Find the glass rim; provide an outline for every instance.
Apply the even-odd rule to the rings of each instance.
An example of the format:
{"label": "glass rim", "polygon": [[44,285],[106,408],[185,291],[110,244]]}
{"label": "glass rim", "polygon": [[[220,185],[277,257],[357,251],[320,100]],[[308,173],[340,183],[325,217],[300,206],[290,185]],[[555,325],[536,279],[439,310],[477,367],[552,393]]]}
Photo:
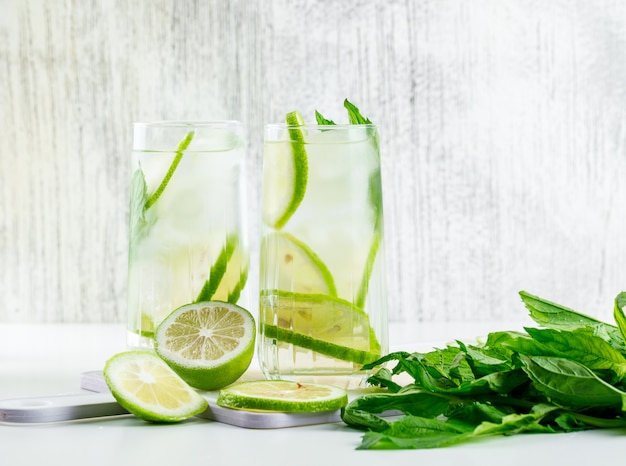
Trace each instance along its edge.
{"label": "glass rim", "polygon": [[140,127],[145,128],[170,127],[176,128],[193,127],[215,127],[238,126],[243,126],[242,122],[238,120],[157,120],[153,121],[137,121],[132,124],[136,128]]}
{"label": "glass rim", "polygon": [[306,123],[302,125],[298,125],[283,123],[271,123],[265,125],[265,130],[283,129],[310,129],[331,130],[335,129],[337,130],[341,129],[345,130],[350,129],[377,129],[377,125],[373,124],[339,124],[331,125],[327,124],[323,125],[312,123],[310,124]]}

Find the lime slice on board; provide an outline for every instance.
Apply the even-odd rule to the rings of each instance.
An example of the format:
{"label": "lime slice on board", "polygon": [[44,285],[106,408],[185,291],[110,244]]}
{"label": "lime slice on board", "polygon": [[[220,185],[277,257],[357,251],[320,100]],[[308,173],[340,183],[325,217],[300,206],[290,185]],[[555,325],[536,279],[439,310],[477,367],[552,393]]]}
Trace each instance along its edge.
{"label": "lime slice on board", "polygon": [[212,390],[221,388],[237,380],[249,367],[254,353],[255,325],[252,315],[246,310],[234,304],[218,301],[210,301],[191,304],[176,309],[160,324],[155,333],[155,351],[184,380],[193,387],[205,390]]}
{"label": "lime slice on board", "polygon": [[248,274],[248,255],[239,238],[237,235],[229,235],[226,239],[223,247],[211,268],[209,278],[204,285],[195,302],[216,300],[236,303],[247,280]]}
{"label": "lime slice on board", "polygon": [[304,144],[304,134],[296,127],[304,125],[304,120],[298,112],[290,112],[286,117],[290,142],[289,146],[281,143],[266,145],[264,157],[264,173],[263,210],[262,215],[264,223],[275,229],[281,229],[288,221],[297,209],[305,195],[308,176],[308,159]]}
{"label": "lime slice on board", "polygon": [[268,257],[276,258],[279,262],[273,270],[266,270],[265,275],[273,288],[301,293],[316,293],[336,296],[337,292],[332,275],[326,265],[310,247],[289,233],[274,233],[265,236],[262,241],[261,258],[261,264],[269,264]]}
{"label": "lime slice on board", "polygon": [[342,299],[326,295],[294,293],[280,290],[271,290],[260,293],[260,318],[265,336],[306,348],[339,359],[359,363],[369,362],[380,357],[381,347],[371,326],[367,314],[351,303]]}
{"label": "lime slice on board", "polygon": [[238,409],[242,409],[285,412],[320,412],[337,410],[347,405],[348,400],[346,391],[335,386],[318,384],[302,383],[281,380],[273,381],[260,380],[238,383],[220,391],[217,402],[219,406]]}
{"label": "lime slice on board", "polygon": [[165,362],[152,352],[146,351],[130,351],[114,355],[105,363],[104,374],[105,380],[115,399],[128,411],[145,420],[157,422],[177,422],[201,413],[208,407],[207,401],[180,378]]}

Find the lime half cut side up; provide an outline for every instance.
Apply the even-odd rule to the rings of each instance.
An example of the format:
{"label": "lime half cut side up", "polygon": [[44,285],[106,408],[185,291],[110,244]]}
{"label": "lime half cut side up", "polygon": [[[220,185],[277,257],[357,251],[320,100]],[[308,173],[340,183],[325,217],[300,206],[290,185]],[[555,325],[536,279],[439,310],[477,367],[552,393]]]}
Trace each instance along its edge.
{"label": "lime half cut side up", "polygon": [[265,165],[264,190],[263,195],[264,199],[263,220],[271,228],[280,229],[284,226],[296,211],[303,199],[307,188],[308,172],[308,159],[305,147],[304,135],[299,126],[304,126],[304,120],[298,112],[289,112],[286,117],[286,123],[288,127],[289,143],[288,149],[284,143],[273,144],[270,149],[266,145],[264,160]]}
{"label": "lime half cut side up", "polygon": [[321,412],[338,410],[345,406],[348,400],[346,391],[335,386],[318,384],[302,383],[281,380],[273,381],[261,380],[257,381],[242,382],[221,390],[217,402],[219,406],[237,409],[242,409],[285,412]]}
{"label": "lime half cut side up", "polygon": [[104,374],[105,380],[115,399],[128,411],[145,420],[156,422],[178,422],[203,412],[208,407],[207,400],[185,383],[165,362],[152,352],[146,351],[129,351],[114,355],[105,363]]}
{"label": "lime half cut side up", "polygon": [[331,272],[319,256],[307,245],[289,233],[276,232],[267,235],[262,239],[261,264],[269,264],[267,257],[277,257],[281,265],[272,270],[266,270],[266,275],[272,277],[269,281],[274,284],[277,289],[301,293],[318,293],[333,296],[337,295],[336,287]]}
{"label": "lime half cut side up", "polygon": [[249,367],[254,353],[255,325],[253,317],[246,309],[230,303],[218,301],[209,301],[185,305],[175,310],[160,324],[155,333],[155,349],[158,355],[184,380],[193,387],[204,390],[218,389],[236,381]]}

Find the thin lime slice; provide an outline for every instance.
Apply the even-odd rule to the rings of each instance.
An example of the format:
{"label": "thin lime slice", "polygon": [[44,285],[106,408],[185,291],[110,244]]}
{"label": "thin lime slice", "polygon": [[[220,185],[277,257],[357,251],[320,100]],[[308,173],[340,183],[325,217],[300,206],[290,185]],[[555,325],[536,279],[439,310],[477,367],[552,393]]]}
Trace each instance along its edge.
{"label": "thin lime slice", "polygon": [[318,294],[308,294],[294,293],[278,290],[262,292],[260,298],[260,318],[265,336],[306,348],[338,359],[361,363],[380,357],[381,347],[371,326],[367,314],[349,302],[336,297]]}
{"label": "thin lime slice", "polygon": [[295,212],[302,201],[306,191],[308,175],[308,159],[304,144],[304,135],[298,127],[304,125],[304,120],[298,112],[290,112],[286,117],[290,140],[289,151],[284,143],[266,145],[264,157],[264,175],[263,210],[262,215],[264,223],[275,229],[281,229],[288,221]]}
{"label": "thin lime slice", "polygon": [[369,284],[375,262],[382,238],[382,234],[378,229],[374,233],[363,272],[355,301],[355,305],[361,308],[365,307],[367,297],[369,289]]}
{"label": "thin lime slice", "polygon": [[204,285],[196,301],[196,302],[216,300],[236,303],[247,280],[248,274],[248,255],[238,236],[233,234],[228,236],[225,241],[222,249],[215,262],[211,268],[209,278]]}
{"label": "thin lime slice", "polygon": [[[356,349],[318,339],[276,326],[270,325],[264,325],[264,336],[268,338],[274,338],[279,341],[315,351],[317,353],[340,360],[362,365],[376,360],[381,357],[380,351],[371,351]],[[374,331],[370,331],[372,338],[375,339]]]}
{"label": "thin lime slice", "polygon": [[273,381],[260,380],[239,383],[220,391],[217,402],[218,406],[240,409],[287,412],[320,412],[337,410],[347,405],[348,400],[346,391],[335,386],[318,384],[302,383],[281,380]]}
{"label": "thin lime slice", "polygon": [[219,301],[209,301],[196,303],[183,306],[174,311],[160,324],[155,333],[155,349],[158,355],[192,387],[207,390],[218,389],[236,381],[249,367],[254,353],[255,325],[253,317],[247,310],[233,304]]}
{"label": "thin lime slice", "polygon": [[128,411],[145,420],[159,422],[177,422],[201,413],[207,408],[207,401],[189,386],[162,360],[152,352],[144,351],[130,351],[116,354],[105,363],[104,374],[105,380],[114,397]]}
{"label": "thin lime slice", "polygon": [[[272,284],[272,288],[301,293],[316,293],[336,296],[337,292],[332,275],[326,265],[310,247],[289,233],[274,233],[265,236],[262,241],[261,250],[261,263],[268,267],[269,263],[280,264],[272,269],[266,269],[264,275],[267,282]],[[269,257],[276,258],[269,262]]]}

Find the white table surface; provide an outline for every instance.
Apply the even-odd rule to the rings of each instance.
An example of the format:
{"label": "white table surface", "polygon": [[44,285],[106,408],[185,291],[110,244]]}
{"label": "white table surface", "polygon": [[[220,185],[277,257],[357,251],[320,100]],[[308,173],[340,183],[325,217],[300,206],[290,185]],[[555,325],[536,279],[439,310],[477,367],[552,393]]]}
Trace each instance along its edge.
{"label": "white table surface", "polygon": [[[174,425],[149,424],[130,415],[107,418],[49,424],[0,424],[0,464],[8,466],[43,464],[133,465],[237,465],[355,465],[408,464],[467,465],[506,464],[510,466],[553,464],[587,465],[605,461],[623,462],[626,452],[626,430],[608,430],[563,434],[531,434],[494,438],[443,449],[390,451],[356,451],[362,433],[341,423],[268,430],[247,429],[196,418]],[[121,325],[84,324],[44,324],[38,325],[0,324],[0,399],[80,392],[80,373],[101,368],[108,357],[125,349],[125,331]],[[393,349],[429,349],[435,344],[455,339],[468,339],[494,330],[517,329],[528,321],[512,325],[499,323],[425,324],[413,331],[409,327],[392,325],[390,332]]]}

